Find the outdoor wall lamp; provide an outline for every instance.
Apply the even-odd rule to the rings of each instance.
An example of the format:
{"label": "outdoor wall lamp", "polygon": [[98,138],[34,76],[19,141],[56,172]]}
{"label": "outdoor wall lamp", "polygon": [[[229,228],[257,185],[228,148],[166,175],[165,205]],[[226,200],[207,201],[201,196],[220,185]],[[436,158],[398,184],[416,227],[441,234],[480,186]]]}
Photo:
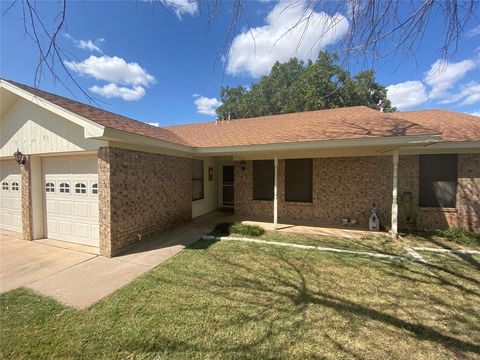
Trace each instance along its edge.
{"label": "outdoor wall lamp", "polygon": [[21,164],[25,164],[26,159],[24,154],[22,152],[21,153],[17,147],[16,153],[15,151],[14,156],[14,157],[17,163],[21,165]]}
{"label": "outdoor wall lamp", "polygon": [[243,160],[240,162],[240,166],[243,172],[244,171],[246,170],[246,162],[247,161]]}

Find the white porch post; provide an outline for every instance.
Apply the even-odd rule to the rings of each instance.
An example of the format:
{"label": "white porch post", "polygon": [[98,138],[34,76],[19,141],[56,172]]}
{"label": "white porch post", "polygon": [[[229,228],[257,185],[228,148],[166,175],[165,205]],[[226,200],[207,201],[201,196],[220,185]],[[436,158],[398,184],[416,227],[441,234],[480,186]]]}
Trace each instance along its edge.
{"label": "white porch post", "polygon": [[277,230],[278,216],[278,204],[277,193],[277,189],[278,179],[277,181],[278,173],[278,159],[277,155],[275,155],[274,160],[274,195],[273,204],[274,222],[273,226],[274,230]]}
{"label": "white porch post", "polygon": [[392,198],[391,221],[391,234],[393,239],[396,239],[398,236],[398,204],[397,200],[398,188],[398,164],[399,154],[398,149],[393,149],[393,185]]}

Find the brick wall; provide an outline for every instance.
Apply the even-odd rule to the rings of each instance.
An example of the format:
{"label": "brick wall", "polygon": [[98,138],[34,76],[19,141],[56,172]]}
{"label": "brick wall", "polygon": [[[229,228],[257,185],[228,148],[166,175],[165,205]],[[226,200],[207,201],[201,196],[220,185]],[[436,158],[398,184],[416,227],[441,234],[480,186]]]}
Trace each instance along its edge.
{"label": "brick wall", "polygon": [[[379,209],[384,226],[390,226],[392,191],[392,156],[368,157],[318,158],[313,160],[313,203],[294,203],[285,201],[284,182],[285,160],[279,160],[278,173],[278,215],[281,220],[301,220],[326,225],[340,226],[343,218],[349,217],[357,220],[359,226],[366,227],[373,202]],[[478,232],[479,223],[480,173],[480,155],[474,154],[459,155],[459,181],[456,210],[446,209],[422,209],[418,211],[426,228],[439,228],[451,226],[461,226]],[[273,217],[273,202],[253,200],[252,175],[252,162],[248,161],[245,171],[241,171],[240,162],[235,162],[235,213],[240,216],[249,217]],[[398,173],[399,193],[409,188],[414,194],[416,203],[418,204],[419,172],[419,156],[400,156]]]}
{"label": "brick wall", "polygon": [[480,154],[458,154],[458,180],[457,184],[456,209],[424,208],[420,209],[420,213],[422,224],[425,229],[439,229],[451,227],[461,227],[473,232],[480,234]]}
{"label": "brick wall", "polygon": [[458,172],[459,176],[457,192],[458,226],[465,228],[480,234],[480,154],[460,154],[458,161]]}
{"label": "brick wall", "polygon": [[21,173],[20,171],[21,179],[21,195],[22,217],[22,228],[23,238],[26,240],[32,240],[33,238],[32,196],[31,179],[32,174],[31,171],[30,161],[29,157],[25,157],[25,164],[21,164]]}
{"label": "brick wall", "polygon": [[107,147],[99,149],[98,156],[100,220],[100,251],[102,255],[112,257],[139,240],[138,234],[142,235],[142,240],[158,232],[168,230],[181,223],[191,220],[192,210],[191,159],[115,148]]}

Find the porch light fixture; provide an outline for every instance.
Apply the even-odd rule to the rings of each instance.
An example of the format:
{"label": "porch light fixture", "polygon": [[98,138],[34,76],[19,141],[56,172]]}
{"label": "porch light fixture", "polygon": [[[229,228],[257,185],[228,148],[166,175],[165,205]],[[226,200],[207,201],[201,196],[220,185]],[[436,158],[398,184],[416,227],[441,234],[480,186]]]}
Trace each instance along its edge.
{"label": "porch light fixture", "polygon": [[17,147],[16,153],[15,151],[14,156],[14,157],[17,163],[21,165],[24,164],[25,164],[25,156],[22,152],[21,153]]}
{"label": "porch light fixture", "polygon": [[240,163],[241,170],[244,171],[246,170],[246,161],[244,160],[243,159]]}

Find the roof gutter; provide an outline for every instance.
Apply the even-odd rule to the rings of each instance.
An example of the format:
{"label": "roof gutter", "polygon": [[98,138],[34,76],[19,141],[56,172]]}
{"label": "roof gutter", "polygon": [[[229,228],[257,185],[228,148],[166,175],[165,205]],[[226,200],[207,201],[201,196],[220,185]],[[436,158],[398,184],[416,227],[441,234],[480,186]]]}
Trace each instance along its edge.
{"label": "roof gutter", "polygon": [[239,153],[246,154],[253,152],[270,151],[305,150],[338,149],[343,149],[353,147],[391,146],[423,146],[439,142],[441,139],[441,134],[430,134],[432,135],[409,136],[380,137],[374,138],[367,138],[336,140],[312,141],[308,141],[268,144],[257,144],[219,147],[196,147],[191,150],[195,154],[208,155],[231,154],[235,154]]}
{"label": "roof gutter", "polygon": [[128,132],[106,127],[104,132],[101,137],[98,137],[99,140],[112,141],[134,144],[154,147],[167,149],[191,154],[193,152],[191,147],[172,142],[162,140],[143,135]]}

